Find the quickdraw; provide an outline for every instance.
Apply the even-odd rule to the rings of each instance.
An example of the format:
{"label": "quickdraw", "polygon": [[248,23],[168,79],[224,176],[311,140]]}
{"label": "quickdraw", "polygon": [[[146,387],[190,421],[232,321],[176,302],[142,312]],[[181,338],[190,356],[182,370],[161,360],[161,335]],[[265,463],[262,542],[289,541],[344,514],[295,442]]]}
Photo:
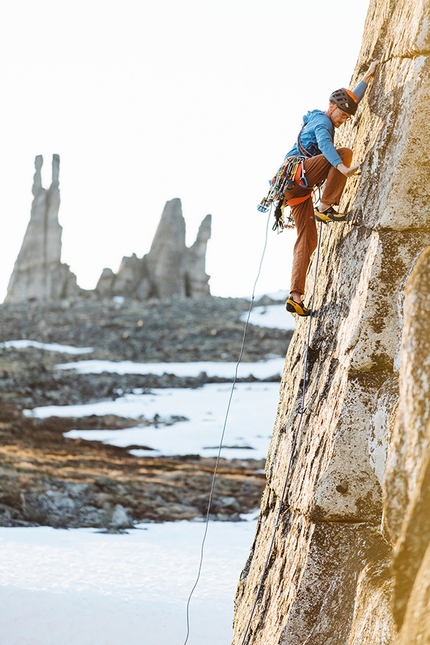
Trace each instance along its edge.
{"label": "quickdraw", "polygon": [[285,206],[281,200],[277,202],[274,213],[275,221],[272,227],[273,232],[282,233],[284,229],[291,229],[295,228],[295,223],[290,211],[285,220]]}
{"label": "quickdraw", "polygon": [[297,178],[297,173],[300,168],[299,186],[307,187],[308,183],[306,179],[304,167],[305,156],[294,156],[286,159],[283,163],[274,177],[269,181],[270,187],[269,191],[266,197],[262,199],[257,208],[260,212],[267,213],[272,204],[276,205],[274,210],[275,221],[272,230],[279,233],[286,228],[294,228],[295,225],[291,213],[285,219],[285,212],[284,197],[285,191],[292,188]]}

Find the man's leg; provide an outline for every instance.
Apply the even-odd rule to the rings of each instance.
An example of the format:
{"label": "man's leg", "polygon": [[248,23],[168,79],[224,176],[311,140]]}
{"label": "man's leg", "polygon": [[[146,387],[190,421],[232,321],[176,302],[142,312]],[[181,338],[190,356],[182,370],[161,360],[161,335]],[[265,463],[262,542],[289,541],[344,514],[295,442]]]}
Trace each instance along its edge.
{"label": "man's leg", "polygon": [[[290,297],[296,302],[300,302],[305,290],[305,285],[307,270],[310,262],[310,258],[317,245],[317,234],[313,201],[311,197],[300,204],[291,207],[291,212],[296,225],[297,233],[297,238],[294,249],[291,278]],[[324,195],[336,199],[331,203],[338,203],[346,182],[346,177],[332,166],[323,155],[318,155],[304,161],[308,189],[297,185],[285,193],[285,202],[292,198],[301,197],[309,194],[313,187],[327,179],[329,191],[324,190]],[[339,148],[338,152],[344,164],[349,166],[352,160],[352,151],[346,148]],[[330,176],[330,184],[328,179]]]}
{"label": "man's leg", "polygon": [[310,262],[310,258],[317,245],[317,233],[312,199],[310,198],[300,204],[292,207],[291,212],[296,225],[297,233],[297,239],[294,248],[291,281],[290,295],[296,302],[300,302],[305,290],[306,273]]}
{"label": "man's leg", "polygon": [[[327,179],[323,194],[320,202],[320,206],[322,212],[331,206],[339,204],[340,198],[344,189],[347,179],[347,177],[331,165],[327,175]],[[344,164],[349,167],[351,165],[353,152],[347,148],[341,148],[336,149]]]}
{"label": "man's leg", "polygon": [[331,165],[322,154],[305,160],[304,165],[308,187],[302,187],[297,184],[285,193],[285,204],[290,199],[303,197],[309,195],[308,199],[297,205],[291,207],[291,213],[295,222],[297,233],[297,238],[294,248],[291,278],[290,298],[297,303],[301,303],[305,288],[306,275],[311,256],[317,245],[317,235],[313,202],[311,195],[313,187],[325,180],[330,169]]}
{"label": "man's leg", "polygon": [[310,194],[315,186],[321,183],[326,179],[331,168],[333,168],[328,160],[322,154],[309,158],[304,161],[305,176],[308,185],[305,187],[294,182],[293,188],[285,191],[285,198],[284,203],[293,198],[299,198]]}

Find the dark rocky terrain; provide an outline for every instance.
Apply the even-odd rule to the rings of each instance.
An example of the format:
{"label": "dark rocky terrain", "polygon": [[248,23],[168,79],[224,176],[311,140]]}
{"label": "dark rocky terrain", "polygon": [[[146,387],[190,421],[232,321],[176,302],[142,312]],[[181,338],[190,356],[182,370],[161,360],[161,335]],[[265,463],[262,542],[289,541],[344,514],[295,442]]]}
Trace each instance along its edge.
{"label": "dark rocky terrain", "polygon": [[[11,526],[41,524],[61,527],[94,526],[118,531],[138,521],[165,521],[205,516],[215,461],[197,456],[140,458],[130,455],[128,449],[105,445],[99,442],[67,439],[62,434],[72,428],[128,428],[138,421],[110,416],[79,419],[50,418],[41,421],[23,416],[22,410],[41,405],[81,403],[118,397],[118,392],[165,387],[198,387],[210,382],[222,382],[222,378],[209,378],[204,372],[194,379],[174,376],[101,374],[82,375],[56,369],[56,364],[85,358],[147,362],[237,361],[241,351],[244,329],[239,317],[250,309],[246,299],[200,298],[142,302],[84,300],[46,305],[34,304],[0,306],[1,341],[24,339],[94,348],[94,352],[86,355],[71,355],[31,348],[19,349],[0,347],[0,525]],[[238,519],[239,515],[258,506],[264,484],[263,461],[249,459],[245,461],[220,459],[211,514],[216,519]],[[291,333],[248,325],[242,361],[257,361],[269,355],[285,355]]]}

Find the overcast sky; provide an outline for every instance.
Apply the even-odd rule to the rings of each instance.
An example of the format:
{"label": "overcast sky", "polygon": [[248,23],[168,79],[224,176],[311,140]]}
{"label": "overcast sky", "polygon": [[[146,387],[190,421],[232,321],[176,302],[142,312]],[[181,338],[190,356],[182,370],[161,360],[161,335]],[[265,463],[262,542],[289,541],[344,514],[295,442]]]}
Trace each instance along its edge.
{"label": "overcast sky", "polygon": [[[141,257],[148,252],[166,200],[180,197],[187,226],[187,245],[193,244],[199,224],[208,212],[213,216],[212,238],[208,245],[207,266],[213,295],[246,296],[252,291],[263,249],[267,218],[255,208],[267,191],[269,182],[296,138],[304,112],[313,108],[326,108],[330,92],[349,83],[359,51],[368,0],[309,0],[299,3],[286,0],[166,0],[160,2],[141,0],[17,0],[4,6],[0,26],[1,147],[0,170],[0,202],[2,229],[0,239],[0,301],[4,298],[8,282],[29,219],[35,155],[44,155],[43,184],[50,187],[52,153],[60,154],[61,223],[63,227],[63,259],[76,274],[81,287],[93,288],[104,266],[117,270],[122,257],[134,253]],[[278,236],[271,231],[257,293],[288,288],[294,231]]]}

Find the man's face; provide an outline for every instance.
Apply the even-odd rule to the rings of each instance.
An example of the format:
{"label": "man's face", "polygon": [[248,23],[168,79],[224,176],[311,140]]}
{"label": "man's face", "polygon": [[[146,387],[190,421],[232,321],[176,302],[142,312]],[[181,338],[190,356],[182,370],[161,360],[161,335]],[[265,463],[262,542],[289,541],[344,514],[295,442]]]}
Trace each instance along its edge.
{"label": "man's face", "polygon": [[336,129],[352,117],[350,115],[339,108],[336,104],[330,103],[328,114],[329,117]]}

